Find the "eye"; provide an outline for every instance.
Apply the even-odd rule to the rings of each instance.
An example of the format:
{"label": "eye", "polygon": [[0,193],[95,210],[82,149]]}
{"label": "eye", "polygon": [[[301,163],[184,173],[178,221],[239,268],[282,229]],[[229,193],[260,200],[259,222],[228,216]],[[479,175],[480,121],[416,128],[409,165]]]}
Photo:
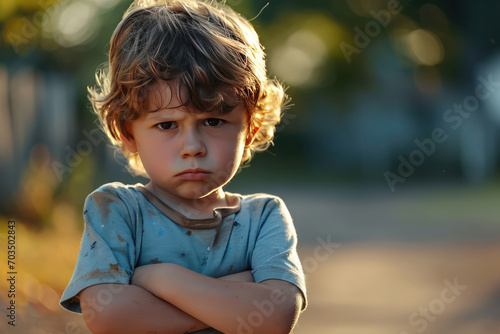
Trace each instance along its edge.
{"label": "eye", "polygon": [[213,118],[209,118],[204,121],[204,125],[206,125],[212,127],[218,127],[225,123],[225,121],[221,119]]}
{"label": "eye", "polygon": [[173,129],[177,127],[177,124],[175,122],[169,121],[167,122],[163,122],[156,125],[156,127],[162,130],[168,130]]}

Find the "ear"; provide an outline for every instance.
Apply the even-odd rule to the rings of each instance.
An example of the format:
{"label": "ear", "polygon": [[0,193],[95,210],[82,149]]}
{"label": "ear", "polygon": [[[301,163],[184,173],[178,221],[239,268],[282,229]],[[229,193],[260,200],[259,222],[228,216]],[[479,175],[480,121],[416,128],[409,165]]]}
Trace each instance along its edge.
{"label": "ear", "polygon": [[129,136],[127,136],[121,132],[120,133],[120,138],[122,142],[126,148],[130,153],[137,153],[138,151],[136,142],[133,136],[131,124],[130,122],[126,122],[125,124],[125,128],[128,135]]}
{"label": "ear", "polygon": [[260,129],[260,124],[251,124],[249,127],[247,136],[245,144],[246,146],[250,146],[253,142],[259,129]]}

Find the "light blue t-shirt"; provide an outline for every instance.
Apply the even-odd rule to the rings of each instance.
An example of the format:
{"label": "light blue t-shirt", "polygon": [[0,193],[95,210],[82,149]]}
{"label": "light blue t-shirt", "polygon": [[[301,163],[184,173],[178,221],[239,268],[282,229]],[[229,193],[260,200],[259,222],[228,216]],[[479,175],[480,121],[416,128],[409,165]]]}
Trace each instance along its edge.
{"label": "light blue t-shirt", "polygon": [[[304,274],[296,251],[297,237],[289,212],[280,198],[265,194],[245,195],[226,193],[230,207],[215,209],[213,219],[190,219],[168,206],[142,185],[126,185],[117,182],[103,185],[88,196],[84,206],[85,227],[79,255],[73,275],[60,301],[61,306],[73,312],[81,312],[78,293],[88,286],[104,283],[114,283],[129,284],[135,267],[158,263],[175,263],[194,271],[215,278],[251,269],[256,284],[270,279],[279,279],[292,283],[300,289],[304,297],[304,309],[306,305],[306,288]],[[198,333],[213,333],[207,330]]]}

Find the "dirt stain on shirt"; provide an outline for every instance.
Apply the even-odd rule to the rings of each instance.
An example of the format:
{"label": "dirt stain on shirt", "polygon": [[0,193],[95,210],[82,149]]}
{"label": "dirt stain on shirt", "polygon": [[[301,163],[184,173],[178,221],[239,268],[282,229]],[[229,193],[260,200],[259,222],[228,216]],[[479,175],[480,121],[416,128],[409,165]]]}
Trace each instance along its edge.
{"label": "dirt stain on shirt", "polygon": [[126,242],[126,240],[117,232],[116,234],[119,241],[122,242]]}
{"label": "dirt stain on shirt", "polygon": [[92,196],[93,200],[95,201],[103,219],[107,219],[111,211],[110,206],[112,204],[116,202],[114,196],[108,193],[104,192],[95,192]]}
{"label": "dirt stain on shirt", "polygon": [[148,207],[147,209],[147,213],[151,216],[153,216],[153,217],[158,215],[158,212],[153,210],[152,209]]}
{"label": "dirt stain on shirt", "polygon": [[118,263],[114,264],[111,263],[109,264],[110,268],[110,272],[118,273],[119,272],[119,268]]}
{"label": "dirt stain on shirt", "polygon": [[93,279],[112,278],[116,278],[118,273],[119,274],[124,275],[126,274],[124,273],[119,270],[118,263],[116,264],[110,264],[110,268],[111,269],[107,270],[96,269],[81,277],[77,280],[76,281],[83,279],[89,280]]}

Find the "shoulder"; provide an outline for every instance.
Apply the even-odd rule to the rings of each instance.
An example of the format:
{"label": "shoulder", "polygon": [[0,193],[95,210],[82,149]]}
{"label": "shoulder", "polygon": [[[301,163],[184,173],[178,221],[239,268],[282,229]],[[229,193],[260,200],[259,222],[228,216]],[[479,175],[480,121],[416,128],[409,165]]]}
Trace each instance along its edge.
{"label": "shoulder", "polygon": [[265,218],[274,213],[279,213],[289,219],[289,213],[284,202],[281,198],[277,196],[264,193],[257,193],[255,194],[242,195],[240,194],[231,194],[240,197],[241,209],[240,214],[247,215],[251,216],[253,218],[258,217]]}
{"label": "shoulder", "polygon": [[88,195],[87,200],[91,199],[96,200],[103,199],[115,199],[125,201],[133,199],[137,200],[138,196],[138,192],[136,189],[136,185],[126,185],[120,182],[111,182],[113,183],[108,183],[101,186],[92,192]]}
{"label": "shoulder", "polygon": [[283,200],[279,197],[274,195],[264,193],[260,193],[250,194],[244,195],[235,193],[231,195],[234,195],[238,197],[239,197],[241,201],[241,205],[254,206],[274,204],[284,205],[284,204]]}
{"label": "shoulder", "polygon": [[110,182],[112,183],[107,183],[94,190],[89,196],[91,196],[96,193],[106,193],[118,196],[123,195],[128,195],[137,192],[136,188],[139,184],[133,185],[127,185],[120,182]]}
{"label": "shoulder", "polygon": [[88,195],[85,201],[85,210],[90,210],[95,207],[101,211],[128,212],[134,211],[137,209],[140,198],[140,194],[136,188],[136,185],[128,185],[118,182],[111,183],[108,183],[101,186]]}

